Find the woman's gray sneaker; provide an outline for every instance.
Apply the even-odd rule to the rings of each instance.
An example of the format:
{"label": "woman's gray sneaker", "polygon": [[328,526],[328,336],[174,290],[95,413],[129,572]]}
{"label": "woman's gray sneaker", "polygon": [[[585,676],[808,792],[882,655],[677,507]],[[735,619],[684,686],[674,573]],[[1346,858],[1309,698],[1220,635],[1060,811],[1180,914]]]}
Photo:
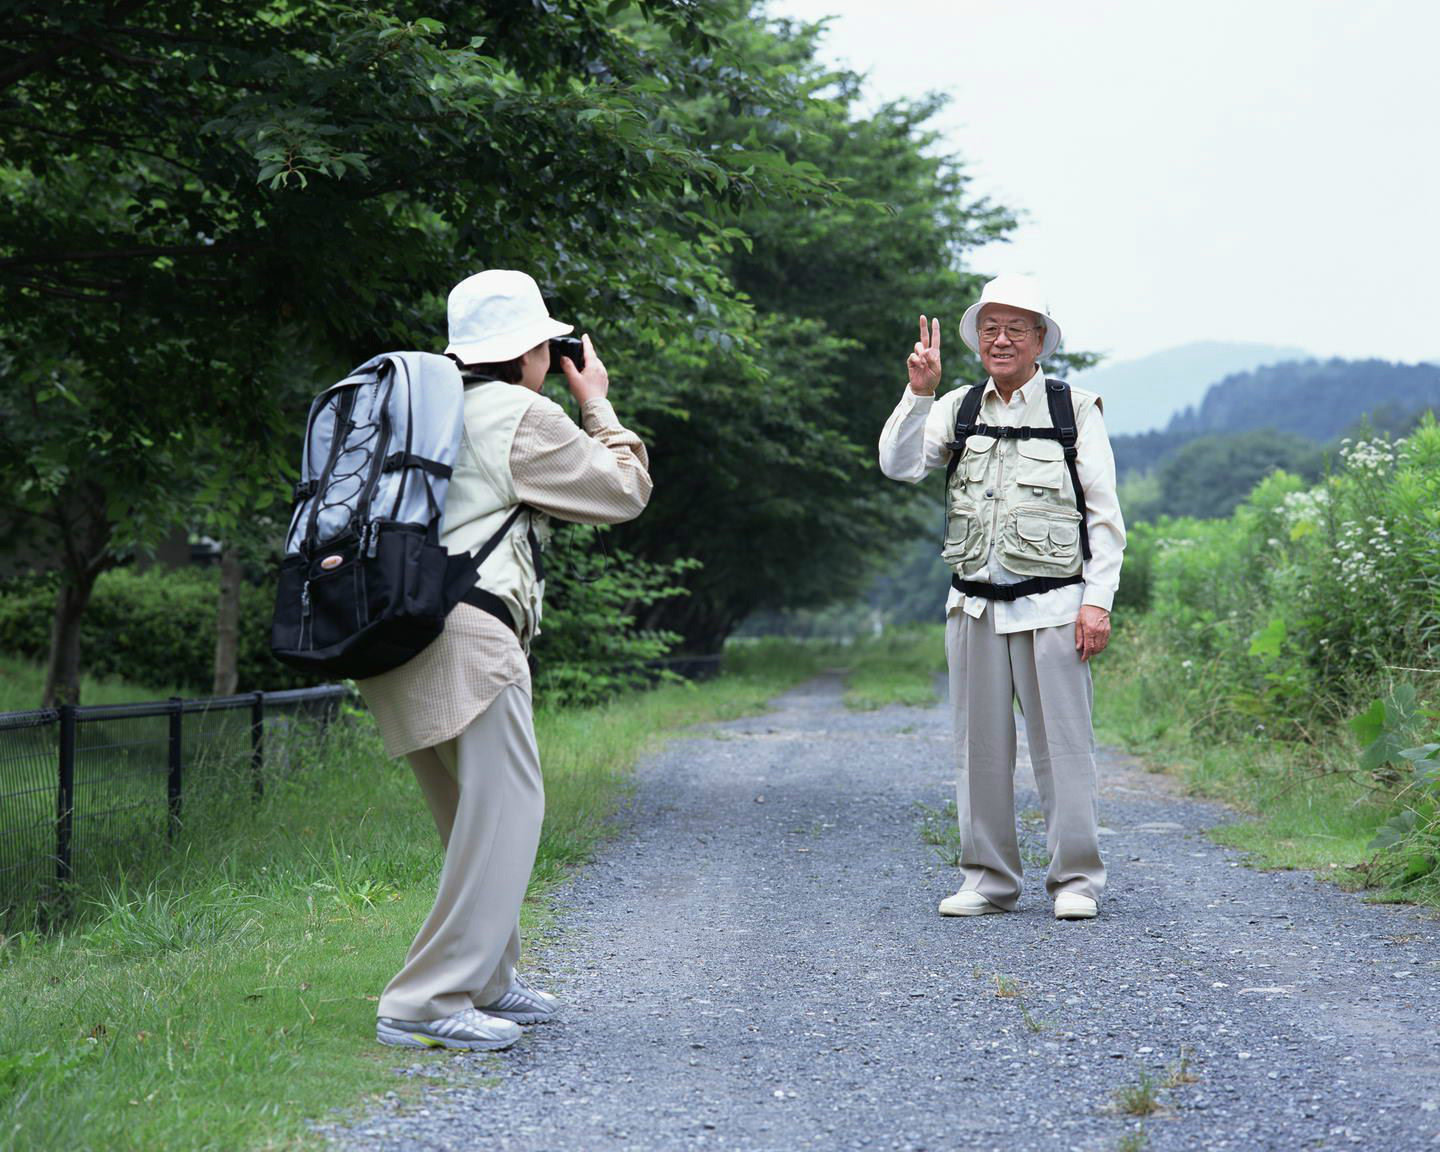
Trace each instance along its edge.
{"label": "woman's gray sneaker", "polygon": [[509,989],[497,1002],[479,1008],[486,1014],[520,1024],[534,1024],[550,1021],[559,1014],[560,1001],[555,997],[532,987],[519,974],[515,972]]}
{"label": "woman's gray sneaker", "polygon": [[516,1023],[490,1015],[472,1007],[443,1018],[425,1021],[407,1021],[381,1017],[377,1021],[377,1041],[386,1045],[414,1048],[438,1048],[472,1050],[493,1050],[506,1048],[515,1042],[523,1033]]}

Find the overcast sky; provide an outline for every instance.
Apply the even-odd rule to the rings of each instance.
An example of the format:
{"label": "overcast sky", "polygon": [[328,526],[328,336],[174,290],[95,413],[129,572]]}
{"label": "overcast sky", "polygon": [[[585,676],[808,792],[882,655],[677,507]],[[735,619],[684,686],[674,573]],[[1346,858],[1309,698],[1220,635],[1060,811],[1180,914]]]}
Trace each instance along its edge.
{"label": "overcast sky", "polygon": [[[979,272],[1020,271],[1041,277],[1069,346],[1128,359],[1194,340],[1237,340],[1296,345],[1322,356],[1440,359],[1440,62],[1440,3],[1435,0],[916,0],[771,0],[771,15],[813,20],[833,14],[825,52],[869,76],[868,90],[879,100],[943,91],[953,102],[937,123],[951,148],[966,158],[977,191],[1024,213],[1013,243],[981,249],[971,262]],[[927,305],[956,322],[965,302],[937,301]]]}

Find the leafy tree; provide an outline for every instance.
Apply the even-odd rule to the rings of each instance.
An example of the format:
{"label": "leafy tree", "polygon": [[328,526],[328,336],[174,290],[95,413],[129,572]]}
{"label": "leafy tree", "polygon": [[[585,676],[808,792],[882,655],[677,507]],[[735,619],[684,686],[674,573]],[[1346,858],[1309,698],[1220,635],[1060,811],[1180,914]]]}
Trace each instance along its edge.
{"label": "leafy tree", "polygon": [[[672,95],[696,68],[719,100],[766,100],[766,86],[720,38],[707,8],[685,0],[634,0],[629,22],[610,20],[623,6],[572,1],[372,6],[309,0],[115,0],[107,5],[24,0],[6,5],[0,47],[0,480],[12,497],[2,530],[11,547],[21,538],[61,569],[46,699],[77,695],[80,619],[97,575],[187,518],[210,515],[218,484],[236,465],[256,490],[289,470],[301,398],[380,346],[436,346],[445,288],[482,265],[524,266],[586,322],[608,319],[624,363],[643,364],[688,315],[687,340],[721,344],[749,315],[714,263],[734,236],[692,207],[701,201],[722,215],[757,197],[825,197],[827,182],[772,151],[705,148]],[[679,49],[658,57],[633,34],[647,20]]]}
{"label": "leafy tree", "polygon": [[[883,481],[873,463],[874,439],[904,380],[899,366],[915,314],[936,309],[953,324],[980,286],[964,255],[1010,228],[1005,211],[969,196],[963,166],[935,150],[936,97],[859,114],[859,79],[815,62],[815,28],[770,22],[746,0],[573,0],[367,4],[312,0],[113,0],[108,5],[22,0],[5,5],[0,45],[0,482],[13,497],[0,517],[0,545],[24,541],[62,571],[52,638],[49,698],[76,696],[81,618],[97,576],[184,523],[252,549],[274,535],[305,405],[312,391],[383,347],[439,347],[446,289],[480,266],[522,267],[536,275],[560,314],[595,332],[621,408],[649,437],[658,490],[648,514],[616,534],[618,551],[642,558],[600,591],[555,581],[551,646],[590,661],[595,649],[563,634],[616,612],[653,640],[671,632],[708,651],[752,611],[854,596],[888,550],[912,536],[923,497]],[[682,573],[687,596],[660,596],[655,572]],[[975,370],[952,340],[951,373]]]}
{"label": "leafy tree", "polygon": [[1228,516],[1267,475],[1279,469],[1314,480],[1322,469],[1322,451],[1316,446],[1290,433],[1262,430],[1231,436],[1206,436],[1186,444],[1159,471],[1160,495],[1158,513],[1207,519]]}
{"label": "leafy tree", "polygon": [[[968,249],[1005,234],[1012,222],[1008,212],[968,195],[965,171],[957,158],[937,153],[938,137],[926,126],[943,104],[941,97],[886,105],[871,115],[860,114],[860,78],[824,68],[815,58],[817,28],[784,22],[766,27],[742,19],[743,5],[725,33],[757,70],[789,78],[766,101],[725,102],[703,88],[691,97],[705,136],[722,149],[778,148],[794,165],[841,177],[845,197],[799,204],[758,197],[746,201],[731,221],[747,238],[723,256],[727,273],[756,311],[746,350],[764,383],[748,385],[733,359],[710,356],[675,371],[690,382],[682,411],[646,414],[654,432],[657,499],[645,517],[621,532],[634,551],[653,557],[695,556],[705,565],[687,579],[688,597],[657,605],[646,619],[679,632],[692,649],[713,651],[737,624],[755,611],[818,605],[854,597],[867,585],[881,559],[915,534],[922,497],[883,479],[875,465],[874,444],[905,383],[902,361],[919,311],[941,311],[950,333],[982,281],[962,265]],[[949,371],[956,377],[979,373],[957,338],[946,348]]]}

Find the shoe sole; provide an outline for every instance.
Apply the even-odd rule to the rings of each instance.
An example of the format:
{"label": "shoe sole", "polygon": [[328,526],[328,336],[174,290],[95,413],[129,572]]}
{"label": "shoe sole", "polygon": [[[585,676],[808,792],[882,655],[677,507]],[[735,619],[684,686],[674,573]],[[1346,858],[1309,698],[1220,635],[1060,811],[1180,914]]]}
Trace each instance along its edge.
{"label": "shoe sole", "polygon": [[948,910],[942,906],[939,910],[940,915],[946,917],[964,917],[984,915],[1003,912],[1007,910],[992,904],[984,907]]}
{"label": "shoe sole", "polygon": [[1098,913],[1098,909],[1092,909],[1081,911],[1064,913],[1056,912],[1055,919],[1064,921],[1073,920],[1084,920],[1097,918]]}
{"label": "shoe sole", "polygon": [[444,1049],[474,1051],[501,1050],[514,1044],[519,1037],[491,1040],[464,1040],[431,1036],[424,1033],[384,1028],[377,1028],[376,1041],[387,1046],[427,1050]]}
{"label": "shoe sole", "polygon": [[558,1018],[559,1014],[558,1009],[547,1012],[533,1012],[529,1013],[519,1012],[506,1012],[488,1008],[482,1008],[481,1010],[487,1015],[507,1020],[520,1025],[532,1025],[550,1022]]}

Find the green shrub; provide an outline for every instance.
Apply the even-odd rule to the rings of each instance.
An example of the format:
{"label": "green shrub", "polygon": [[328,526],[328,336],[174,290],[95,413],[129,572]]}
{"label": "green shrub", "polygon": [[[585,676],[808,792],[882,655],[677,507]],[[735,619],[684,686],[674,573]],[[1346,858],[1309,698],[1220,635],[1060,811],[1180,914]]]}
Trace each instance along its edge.
{"label": "green shrub", "polygon": [[1154,719],[1155,735],[1180,728],[1194,741],[1236,749],[1285,740],[1295,752],[1289,759],[1345,772],[1391,819],[1373,845],[1372,878],[1397,892],[1433,899],[1440,888],[1440,788],[1433,732],[1419,732],[1423,717],[1434,717],[1440,679],[1425,673],[1440,664],[1440,425],[1428,414],[1403,442],[1368,436],[1342,442],[1335,468],[1317,485],[1277,471],[1256,485],[1246,502],[1225,520],[1167,519],[1135,531],[1120,602],[1146,607],[1138,619],[1122,619],[1115,657],[1119,674],[1143,673],[1143,696]]}
{"label": "green shrub", "polygon": [[1352,714],[1360,701],[1385,688],[1398,667],[1430,666],[1440,645],[1440,427],[1428,416],[1407,440],[1393,444],[1381,438],[1342,443],[1340,466],[1318,486],[1277,471],[1257,485],[1244,505],[1226,520],[1166,520],[1136,533],[1142,576],[1128,586],[1144,588],[1154,639],[1172,653],[1176,677],[1228,706],[1213,713],[1220,727],[1278,726],[1284,735],[1299,735],[1317,725],[1336,725]]}
{"label": "green shrub", "polygon": [[[1396,790],[1397,809],[1368,846],[1376,854],[1370,866],[1371,879],[1404,897],[1435,900],[1440,894],[1440,723],[1440,710],[1420,708],[1415,685],[1403,681],[1386,697],[1375,699],[1369,708],[1351,722],[1352,729],[1365,745],[1358,765],[1381,786]],[[1414,743],[1429,736],[1428,743]]]}
{"label": "green shrub", "polygon": [[[675,577],[695,562],[652,565],[620,552],[602,562],[588,557],[589,536],[577,541],[562,533],[546,556],[549,567],[543,633],[537,643],[537,699],[553,705],[591,704],[658,678],[652,662],[664,656],[678,639],[673,634],[637,626],[637,614],[658,601],[681,593]],[[121,676],[132,683],[176,686],[192,694],[208,694],[212,686],[218,582],[217,569],[189,568],[174,570],[157,568],[141,571],[123,567],[101,575],[82,622],[82,665],[88,676]],[[238,662],[239,692],[306,686],[314,681],[275,662],[268,648],[274,589],[246,583],[241,588]],[[11,582],[0,594],[0,652],[42,661],[47,659],[55,593],[53,576]]]}
{"label": "green shrub", "polygon": [[655,665],[680,639],[675,633],[637,627],[637,614],[659,601],[684,594],[676,579],[697,562],[683,560],[664,565],[650,564],[618,550],[607,559],[595,559],[578,544],[562,537],[547,555],[548,572],[542,631],[532,650],[537,664],[535,687],[537,701],[552,707],[595,704],[627,689],[653,683],[660,675]]}
{"label": "green shrub", "polygon": [[[101,574],[81,624],[81,660],[87,675],[116,676],[141,684],[172,685],[197,694],[207,694],[212,688],[218,584],[217,569],[189,568],[173,570],[157,567],[142,571],[123,567]],[[239,691],[273,690],[311,683],[274,660],[267,645],[274,588],[244,584],[241,589],[238,652]],[[0,596],[0,651],[43,661],[48,655],[55,596],[53,577],[13,583]]]}
{"label": "green shrub", "polygon": [[1151,600],[1154,554],[1162,530],[1153,523],[1140,522],[1127,525],[1127,540],[1119,586],[1113,607],[1121,619],[1149,608]]}

